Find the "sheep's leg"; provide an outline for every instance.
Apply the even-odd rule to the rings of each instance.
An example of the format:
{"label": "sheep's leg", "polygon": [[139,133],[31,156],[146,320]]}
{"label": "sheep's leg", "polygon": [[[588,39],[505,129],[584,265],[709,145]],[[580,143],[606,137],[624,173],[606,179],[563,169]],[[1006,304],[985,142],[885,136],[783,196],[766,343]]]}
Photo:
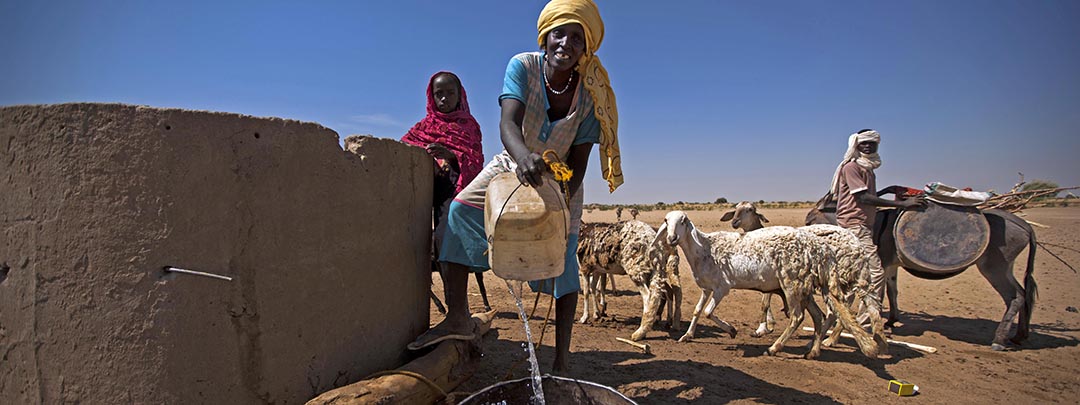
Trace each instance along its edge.
{"label": "sheep's leg", "polygon": [[663,328],[671,328],[671,324],[672,318],[671,314],[672,312],[671,302],[671,297],[665,292],[661,293],[651,293],[654,294],[660,294],[660,308],[657,308],[657,320],[663,323],[664,317],[664,311],[667,311],[667,323]]}
{"label": "sheep's leg", "polygon": [[606,316],[606,303],[607,281],[610,274],[604,273],[600,273],[593,276],[598,276],[598,281],[599,286],[596,291],[599,301],[596,307],[598,317]]}
{"label": "sheep's leg", "polygon": [[599,319],[606,314],[601,307],[604,296],[601,286],[601,282],[606,275],[603,273],[595,272],[590,275],[590,280],[592,292],[592,296],[591,301],[593,305],[592,308],[593,319]]}
{"label": "sheep's leg", "polygon": [[[837,324],[838,317],[835,312],[830,311],[826,317],[824,322],[823,329],[828,333],[828,337],[821,344],[826,347],[832,347],[839,339],[843,330],[843,326]],[[829,332],[831,328],[831,333]]]}
{"label": "sheep's leg", "polygon": [[[831,347],[840,340],[841,335],[845,329],[843,323],[838,323],[839,317],[837,311],[832,310],[832,306],[837,305],[846,305],[849,309],[854,302],[855,296],[854,292],[847,292],[842,302],[834,299],[830,296],[825,296],[826,308],[826,318],[824,324],[823,329],[828,336],[822,343],[824,347]],[[836,285],[837,281],[832,281],[830,285]]]}
{"label": "sheep's leg", "polygon": [[582,286],[583,286],[581,295],[583,299],[583,314],[578,323],[584,324],[590,322],[591,318],[590,305],[590,301],[593,296],[591,293],[593,288],[592,283],[592,272],[584,268],[583,267],[580,276]]}
{"label": "sheep's leg", "polygon": [[814,334],[813,339],[810,345],[810,350],[803,358],[810,359],[817,358],[820,354],[822,342],[826,330],[823,326],[823,314],[821,310],[814,301],[812,296],[807,296],[804,302],[806,309],[809,311],[811,319],[814,325]]}
{"label": "sheep's leg", "polygon": [[834,328],[829,340],[835,342],[839,337],[842,330],[846,329],[851,332],[860,350],[866,357],[875,358],[880,354],[887,352],[887,342],[885,341],[880,314],[874,304],[874,299],[868,296],[863,297],[858,304],[859,312],[865,314],[871,324],[872,333],[868,334],[862,327],[854,314],[850,310],[853,303],[853,294],[842,297],[834,278],[829,285],[829,298],[825,301],[830,307],[831,312],[838,318],[839,324]]}
{"label": "sheep's leg", "polygon": [[665,327],[670,328],[673,322],[674,307],[672,305],[672,296],[670,291],[662,291],[657,293],[662,297],[660,306],[658,309],[658,316],[662,323],[666,316],[667,321]]}
{"label": "sheep's leg", "polygon": [[669,308],[669,321],[673,330],[678,330],[681,326],[681,313],[682,291],[680,286],[674,285],[669,286],[670,292],[668,293],[669,300],[668,304]]}
{"label": "sheep's leg", "polygon": [[774,355],[781,350],[786,342],[802,323],[805,314],[804,301],[800,294],[785,292],[785,296],[789,307],[788,314],[790,318],[789,324],[776,341],[768,349],[766,355]]}
{"label": "sheep's leg", "polygon": [[702,288],[702,294],[696,306],[689,326],[687,331],[679,340],[679,342],[687,342],[693,339],[695,334],[695,330],[699,317],[706,302],[712,294],[712,290]]}
{"label": "sheep's leg", "polygon": [[755,331],[751,333],[751,336],[756,337],[760,337],[772,332],[775,324],[775,321],[772,315],[770,307],[771,303],[771,298],[773,294],[769,293],[763,293],[761,302],[762,310],[762,317],[758,327]]}
{"label": "sheep's leg", "polygon": [[705,310],[706,316],[719,326],[723,330],[729,334],[733,339],[737,334],[737,329],[725,321],[714,315],[714,311],[718,304],[726,295],[728,291],[726,290],[715,291],[713,297],[709,304]]}
{"label": "sheep's leg", "polygon": [[641,293],[643,302],[643,314],[639,328],[631,335],[631,340],[636,341],[643,339],[656,322],[659,315],[659,306],[664,296],[658,291],[651,292],[646,288],[642,287]]}
{"label": "sheep's leg", "polygon": [[[642,307],[643,314],[650,313],[656,316],[658,312],[658,308],[651,308],[649,304],[650,298],[652,294],[649,289],[648,285],[642,285],[638,286],[640,295],[642,296],[642,300],[643,308]],[[650,312],[650,308],[652,309]]]}

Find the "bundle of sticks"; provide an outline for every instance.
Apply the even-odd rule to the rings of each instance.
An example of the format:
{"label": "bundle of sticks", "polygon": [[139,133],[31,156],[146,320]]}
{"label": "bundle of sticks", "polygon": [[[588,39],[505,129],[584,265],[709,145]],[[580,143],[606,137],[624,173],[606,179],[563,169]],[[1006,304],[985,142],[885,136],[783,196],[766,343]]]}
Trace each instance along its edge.
{"label": "bundle of sticks", "polygon": [[985,203],[978,206],[979,209],[1000,209],[1015,213],[1026,208],[1028,204],[1037,199],[1044,197],[1053,197],[1063,191],[1080,189],[1080,186],[1052,188],[1053,189],[1021,190],[1026,183],[1023,178],[1023,174],[1019,172],[1020,176],[1020,181],[1007,193],[994,195]]}

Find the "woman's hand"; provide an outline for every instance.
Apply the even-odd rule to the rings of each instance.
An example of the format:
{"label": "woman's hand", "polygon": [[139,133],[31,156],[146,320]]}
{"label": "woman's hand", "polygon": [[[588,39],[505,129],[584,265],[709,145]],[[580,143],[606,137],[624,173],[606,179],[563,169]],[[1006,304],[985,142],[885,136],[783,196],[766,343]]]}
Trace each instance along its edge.
{"label": "woman's hand", "polygon": [[516,173],[519,180],[522,184],[527,184],[536,187],[542,186],[543,180],[542,174],[546,169],[546,164],[543,160],[540,154],[531,151],[528,155],[522,158],[515,158],[517,165]]}
{"label": "woman's hand", "polygon": [[450,162],[456,161],[456,157],[446,146],[441,144],[442,143],[434,142],[427,145],[426,150],[432,157]]}

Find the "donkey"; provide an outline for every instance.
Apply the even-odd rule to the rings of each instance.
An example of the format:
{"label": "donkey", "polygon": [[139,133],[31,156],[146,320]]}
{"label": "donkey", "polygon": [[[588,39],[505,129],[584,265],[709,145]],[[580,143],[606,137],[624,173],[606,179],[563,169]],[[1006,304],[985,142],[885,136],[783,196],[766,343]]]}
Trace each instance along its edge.
{"label": "donkey", "polygon": [[[1037,285],[1033,276],[1036,247],[1036,235],[1030,224],[1010,212],[996,209],[982,210],[990,226],[990,241],[985,251],[974,263],[984,277],[999,294],[1006,304],[1006,311],[995,332],[991,347],[995,351],[1006,350],[1007,341],[1018,345],[1029,336],[1030,322],[1037,291]],[[884,209],[877,212],[874,229],[874,238],[886,277],[885,283],[890,309],[886,324],[890,326],[900,319],[897,301],[897,271],[901,265],[893,232],[900,209]],[[823,199],[807,213],[806,224],[836,224],[835,208],[830,212]],[[1023,287],[1013,275],[1014,262],[1025,247],[1029,249]],[[966,267],[949,274],[931,273],[904,268],[912,275],[919,278],[935,280],[949,278],[963,272]],[[1013,320],[1019,315],[1017,328],[1014,335],[1007,339]]]}

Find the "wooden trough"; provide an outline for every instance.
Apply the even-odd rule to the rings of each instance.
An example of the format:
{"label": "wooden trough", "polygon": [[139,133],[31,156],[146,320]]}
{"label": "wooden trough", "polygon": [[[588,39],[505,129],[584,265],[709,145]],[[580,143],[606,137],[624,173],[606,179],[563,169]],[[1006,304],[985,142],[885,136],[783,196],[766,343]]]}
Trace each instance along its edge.
{"label": "wooden trough", "polygon": [[307,402],[308,405],[349,405],[403,403],[414,404],[432,404],[445,398],[447,393],[452,390],[470,377],[475,369],[475,361],[481,355],[475,348],[477,343],[490,328],[495,311],[473,315],[476,338],[472,341],[450,340],[438,344],[433,351],[397,369],[378,373],[358,382],[326,392]]}

